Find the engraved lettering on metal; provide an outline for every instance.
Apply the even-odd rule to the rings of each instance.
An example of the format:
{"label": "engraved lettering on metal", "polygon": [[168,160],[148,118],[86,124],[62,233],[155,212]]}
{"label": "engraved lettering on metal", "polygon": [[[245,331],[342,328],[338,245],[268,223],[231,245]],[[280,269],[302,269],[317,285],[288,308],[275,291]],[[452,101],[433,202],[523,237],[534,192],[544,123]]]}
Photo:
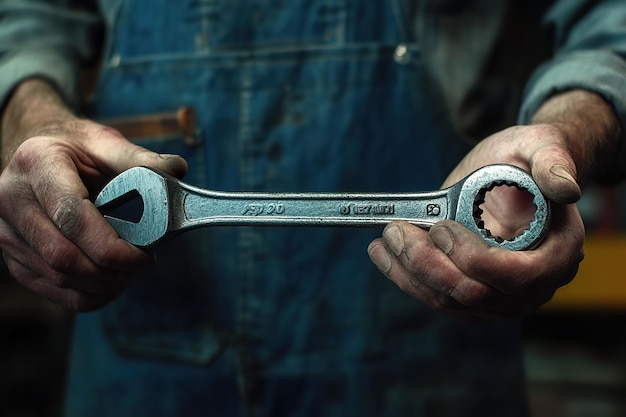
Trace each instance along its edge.
{"label": "engraved lettering on metal", "polygon": [[350,215],[350,214],[358,216],[377,215],[389,215],[393,216],[395,213],[395,204],[351,204],[349,205],[342,205],[339,210],[340,214],[345,215]]}
{"label": "engraved lettering on metal", "polygon": [[248,216],[252,216],[269,215],[267,216],[276,215],[280,215],[285,213],[285,208],[284,204],[278,203],[270,203],[268,204],[246,204],[242,214]]}
{"label": "engraved lettering on metal", "polygon": [[439,205],[435,204],[428,204],[427,207],[427,215],[430,216],[438,216],[441,212],[441,208]]}
{"label": "engraved lettering on metal", "polygon": [[276,215],[284,214],[285,212],[285,208],[284,204],[271,204],[267,205],[267,213],[271,215],[277,214]]}
{"label": "engraved lettering on metal", "polygon": [[264,206],[259,204],[247,204],[243,212],[244,215],[252,216],[256,216],[261,215],[264,211]]}

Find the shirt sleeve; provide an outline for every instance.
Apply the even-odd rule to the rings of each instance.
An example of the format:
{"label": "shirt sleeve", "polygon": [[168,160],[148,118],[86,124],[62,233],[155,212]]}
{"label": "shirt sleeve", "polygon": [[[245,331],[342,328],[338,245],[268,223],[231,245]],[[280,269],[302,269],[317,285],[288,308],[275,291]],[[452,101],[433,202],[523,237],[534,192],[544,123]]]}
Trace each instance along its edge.
{"label": "shirt sleeve", "polygon": [[555,41],[555,53],[552,59],[537,69],[526,86],[525,94],[518,121],[522,124],[527,124],[544,101],[556,93],[574,89],[584,89],[599,94],[612,105],[625,132],[626,126],[626,1],[618,0],[595,2],[580,0],[561,0],[554,5],[545,16],[545,22],[553,32]]}
{"label": "shirt sleeve", "polygon": [[98,50],[98,41],[99,19],[96,13],[84,7],[89,1],[80,2],[82,7],[75,6],[72,0],[3,0],[0,4],[0,67],[0,107],[1,109],[15,86],[25,79],[36,77],[46,79],[54,85],[70,105],[75,105],[78,101],[79,93],[78,88],[79,72],[82,65],[94,59]]}

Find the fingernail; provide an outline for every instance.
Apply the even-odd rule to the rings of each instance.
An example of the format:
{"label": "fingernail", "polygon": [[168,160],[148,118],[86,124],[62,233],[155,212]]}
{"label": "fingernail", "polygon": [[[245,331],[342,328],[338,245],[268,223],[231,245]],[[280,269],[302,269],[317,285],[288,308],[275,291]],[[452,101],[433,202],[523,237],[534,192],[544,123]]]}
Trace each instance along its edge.
{"label": "fingernail", "polygon": [[391,270],[392,262],[391,256],[383,245],[379,243],[373,244],[368,248],[368,253],[371,259],[380,271],[386,274]]}
{"label": "fingernail", "polygon": [[176,158],[180,158],[180,156],[175,154],[172,154],[162,153],[158,155],[163,159],[169,159]]}
{"label": "fingernail", "polygon": [[399,256],[404,250],[404,243],[403,236],[402,232],[399,227],[393,225],[386,228],[383,232],[383,237],[387,244],[389,248],[395,256]]}
{"label": "fingernail", "polygon": [[175,154],[159,154],[160,158],[163,160],[164,168],[170,171],[171,174],[178,177],[183,177],[186,173],[188,168],[187,163],[183,157],[179,155]]}
{"label": "fingernail", "polygon": [[563,165],[555,165],[551,167],[550,172],[555,175],[566,180],[575,184],[576,184],[576,181],[569,169]]}
{"label": "fingernail", "polygon": [[454,248],[454,241],[451,230],[447,227],[443,226],[436,226],[430,229],[430,236],[432,240],[439,249],[447,255],[451,254]]}

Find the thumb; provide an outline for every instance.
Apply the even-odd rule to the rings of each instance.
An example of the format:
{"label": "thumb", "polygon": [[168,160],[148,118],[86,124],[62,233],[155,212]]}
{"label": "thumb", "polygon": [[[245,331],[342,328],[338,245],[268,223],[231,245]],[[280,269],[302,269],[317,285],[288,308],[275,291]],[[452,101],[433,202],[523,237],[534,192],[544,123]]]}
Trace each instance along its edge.
{"label": "thumb", "polygon": [[144,165],[159,169],[178,178],[183,178],[187,172],[188,168],[186,160],[181,156],[173,154],[160,154],[149,151],[146,152],[148,153],[141,156],[147,161],[138,165]]}
{"label": "thumb", "polygon": [[120,158],[118,164],[120,172],[135,166],[147,166],[158,169],[178,178],[182,178],[187,172],[188,167],[185,159],[178,155],[170,154],[160,154],[136,145],[131,145],[132,147],[128,149],[124,156]]}
{"label": "thumb", "polygon": [[546,147],[534,155],[530,163],[531,174],[546,197],[554,202],[562,204],[569,204],[574,203],[580,199],[582,191],[576,179],[576,168],[574,162],[564,150],[560,147],[550,148]]}
{"label": "thumb", "polygon": [[184,158],[178,155],[168,154],[160,154],[137,145],[129,141],[119,134],[112,134],[107,137],[108,140],[101,140],[97,142],[93,150],[102,164],[110,168],[113,174],[118,174],[126,170],[136,166],[147,166],[158,169],[178,178],[182,178],[187,172],[188,166]]}

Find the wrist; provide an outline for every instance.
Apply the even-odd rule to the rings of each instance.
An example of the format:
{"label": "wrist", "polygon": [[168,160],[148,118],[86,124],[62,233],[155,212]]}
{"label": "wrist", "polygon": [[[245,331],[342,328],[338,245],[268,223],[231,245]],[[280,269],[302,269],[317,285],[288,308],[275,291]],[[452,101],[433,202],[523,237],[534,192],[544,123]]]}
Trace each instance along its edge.
{"label": "wrist", "polygon": [[0,131],[2,142],[2,156],[3,165],[4,167],[19,145],[28,138],[42,134],[46,127],[62,123],[74,118],[74,116],[55,89],[45,80],[33,78],[24,81],[17,86],[8,100],[1,116],[0,125]]}
{"label": "wrist", "polygon": [[553,126],[561,132],[567,149],[576,164],[579,182],[583,184],[588,181],[609,182],[614,182],[620,179],[620,163],[618,157],[622,139],[622,130],[618,119],[612,106],[600,96],[592,92],[581,90],[573,90],[553,96],[549,99],[538,109],[531,122],[533,124],[544,124]]}

